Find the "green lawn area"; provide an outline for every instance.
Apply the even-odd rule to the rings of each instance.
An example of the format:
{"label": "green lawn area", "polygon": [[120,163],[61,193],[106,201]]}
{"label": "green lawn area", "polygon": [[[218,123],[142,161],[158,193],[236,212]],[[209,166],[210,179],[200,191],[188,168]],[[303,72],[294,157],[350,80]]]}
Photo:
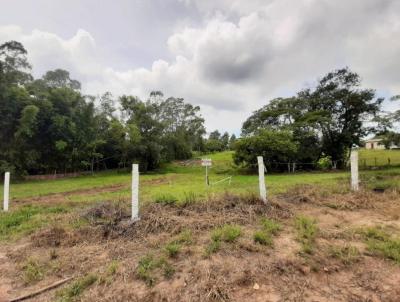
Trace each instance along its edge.
{"label": "green lawn area", "polygon": [[[199,157],[200,158],[210,158],[214,161],[209,174],[211,184],[232,175],[231,183],[223,182],[208,187],[205,183],[205,168],[201,167],[199,163],[195,162],[187,166],[180,164],[173,163],[165,165],[158,171],[140,175],[140,197],[145,203],[167,194],[172,195],[179,199],[184,199],[188,194],[195,195],[200,198],[207,198],[207,196],[227,191],[238,194],[247,193],[258,193],[258,178],[257,174],[249,175],[238,175],[232,163],[232,152],[222,152]],[[12,184],[10,194],[12,199],[16,200],[44,196],[55,193],[68,193],[67,200],[76,202],[129,199],[131,174],[126,172],[122,173],[111,171],[73,178],[41,181],[29,181]],[[283,192],[296,185],[303,184],[311,184],[330,185],[345,181],[349,178],[349,173],[345,171],[331,172],[301,172],[293,174],[266,174],[267,191],[271,194],[275,194]],[[367,155],[371,158],[371,150],[361,150],[360,157]],[[370,179],[369,175],[373,175],[378,172],[366,171],[361,174]],[[387,151],[382,154],[392,154],[398,151]],[[397,173],[397,169],[391,169],[392,173]],[[92,190],[85,194],[84,190]],[[1,193],[4,188],[0,186]],[[117,185],[117,188],[110,188]]]}
{"label": "green lawn area", "polygon": [[[16,235],[21,236],[32,232],[41,227],[50,223],[58,223],[66,214],[77,208],[81,209],[91,204],[106,201],[123,201],[128,206],[131,194],[130,189],[131,173],[110,171],[74,178],[40,181],[28,181],[11,184],[10,197],[11,195],[10,209],[8,213],[0,212],[0,240]],[[231,183],[223,182],[209,186],[205,185],[205,168],[200,166],[199,161],[188,161],[188,165],[181,163],[173,163],[165,165],[158,171],[140,175],[140,200],[141,204],[152,202],[163,197],[176,199],[180,202],[189,199],[201,200],[228,192],[234,194],[258,194],[258,178],[257,174],[247,175],[239,174],[232,164],[232,151],[198,157],[202,158],[212,158],[213,164],[209,174],[211,184],[232,175]],[[296,185],[309,184],[316,184],[324,188],[329,192],[349,190],[349,171],[335,171],[325,172],[300,172],[292,174],[266,174],[265,178],[268,194],[273,195],[285,192]],[[381,170],[367,170],[361,172],[361,179],[363,186],[369,189],[378,188],[393,188],[400,189],[400,167]],[[53,193],[60,193],[64,197],[54,202],[51,198]],[[28,200],[22,204],[17,201],[22,199]],[[0,193],[2,194],[4,186],[0,185]],[[43,197],[38,202],[37,197]],[[51,201],[43,203],[46,199]]]}
{"label": "green lawn area", "polygon": [[366,165],[367,166],[384,166],[389,164],[388,158],[389,160],[390,158],[390,164],[393,165],[400,166],[400,150],[374,150],[360,149],[359,154],[359,165],[362,167]]}

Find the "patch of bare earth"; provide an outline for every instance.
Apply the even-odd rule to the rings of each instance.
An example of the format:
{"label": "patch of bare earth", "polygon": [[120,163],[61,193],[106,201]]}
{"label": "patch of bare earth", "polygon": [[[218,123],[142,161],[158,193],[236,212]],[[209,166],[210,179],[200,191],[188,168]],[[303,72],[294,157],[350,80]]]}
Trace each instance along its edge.
{"label": "patch of bare earth", "polygon": [[[16,199],[12,200],[17,204],[28,204],[32,203],[39,204],[37,203],[52,204],[66,202],[68,202],[71,196],[81,197],[100,194],[103,193],[108,193],[117,192],[129,188],[130,184],[124,183],[126,184],[119,184],[102,186],[91,188],[74,190],[66,192],[58,193],[52,193],[36,197],[25,198],[21,199]],[[168,184],[172,182],[175,177],[173,176],[167,176],[146,180],[141,183],[148,186],[155,185]]]}
{"label": "patch of bare earth", "polygon": [[[184,206],[172,205],[150,204],[141,209],[141,219],[133,224],[129,219],[129,210],[120,205],[107,203],[94,206],[77,215],[84,217],[88,223],[78,229],[67,229],[52,227],[41,231],[17,243],[0,247],[0,293],[9,298],[29,293],[66,277],[73,276],[77,278],[91,273],[98,277],[97,281],[82,292],[77,301],[322,301],[400,301],[400,265],[378,257],[373,257],[366,253],[364,241],[352,232],[357,228],[374,225],[388,225],[399,235],[400,196],[394,192],[376,193],[370,192],[325,194],[314,187],[300,187],[275,198],[266,206],[258,198],[226,195],[218,199],[195,203]],[[319,230],[316,239],[314,251],[310,254],[301,253],[293,218],[300,215],[316,218]],[[207,255],[206,247],[210,245],[212,229],[227,224],[240,225],[242,235],[234,242],[221,244],[220,249]],[[261,228],[260,221],[263,216],[281,223],[281,230],[273,239],[273,247],[253,242],[253,233]],[[360,252],[357,258],[346,263],[330,255],[331,246],[355,246]],[[42,278],[27,283],[23,276],[26,259],[34,259],[43,269]],[[159,267],[150,272],[146,279],[138,273],[139,263],[146,255],[163,260],[163,268]],[[172,257],[166,253],[165,246],[186,231],[191,233],[190,243],[180,244],[180,250]],[[34,297],[29,301],[57,301],[56,288]],[[110,274],[109,265],[117,262],[117,268]],[[62,288],[72,285],[72,280]]]}

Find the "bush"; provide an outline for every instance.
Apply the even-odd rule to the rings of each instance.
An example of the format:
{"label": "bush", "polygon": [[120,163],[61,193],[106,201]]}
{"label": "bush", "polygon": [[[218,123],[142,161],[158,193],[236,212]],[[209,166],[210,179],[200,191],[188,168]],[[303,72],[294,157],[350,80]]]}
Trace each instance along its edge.
{"label": "bush", "polygon": [[287,165],[281,165],[280,163],[285,163],[291,161],[295,158],[298,148],[298,144],[294,141],[293,136],[290,132],[286,131],[268,130],[261,130],[255,135],[242,138],[235,143],[235,152],[233,157],[235,164],[244,166],[250,168],[255,168],[257,164],[257,156],[263,156],[265,164],[268,170],[277,171],[282,171],[287,169]]}
{"label": "bush", "polygon": [[331,168],[332,166],[332,161],[330,156],[324,156],[319,159],[317,163],[317,167],[322,170],[327,170]]}

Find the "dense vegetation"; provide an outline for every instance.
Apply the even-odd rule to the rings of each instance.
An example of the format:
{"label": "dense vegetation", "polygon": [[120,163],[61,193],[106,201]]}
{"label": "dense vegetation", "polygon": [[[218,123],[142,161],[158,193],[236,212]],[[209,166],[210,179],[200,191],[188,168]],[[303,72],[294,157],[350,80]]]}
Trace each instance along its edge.
{"label": "dense vegetation", "polygon": [[[250,166],[256,163],[255,154],[263,154],[267,165],[274,170],[285,170],[290,163],[298,163],[298,167],[309,168],[315,168],[322,158],[324,162],[329,161],[334,168],[341,168],[345,165],[350,149],[355,145],[362,146],[362,138],[371,133],[377,133],[385,137],[385,144],[398,143],[398,135],[391,131],[394,122],[399,121],[400,111],[388,114],[384,114],[381,110],[382,98],[376,98],[374,90],[361,88],[361,81],[359,75],[346,68],[329,73],[320,80],[314,89],[303,89],[295,96],[288,98],[278,98],[271,101],[248,118],[243,125],[242,132],[243,137],[236,145],[235,163]],[[369,126],[369,122],[374,122],[373,127]]]}
{"label": "dense vegetation", "polygon": [[[376,98],[373,89],[362,89],[359,75],[346,68],[329,73],[319,81],[315,88],[301,90],[295,97],[275,99],[249,117],[243,125],[240,140],[226,132],[222,134],[217,130],[210,133],[209,138],[205,138],[204,120],[200,114],[200,107],[191,105],[181,98],[171,97],[165,98],[161,91],[152,91],[146,101],[135,96],[125,95],[116,98],[109,91],[100,96],[83,95],[79,81],[71,79],[69,72],[61,69],[46,72],[40,79],[33,79],[25,48],[18,42],[12,41],[0,45],[0,157],[0,172],[9,171],[20,175],[29,174],[61,173],[87,170],[126,167],[133,162],[139,162],[142,171],[155,169],[162,163],[177,159],[189,159],[194,152],[217,152],[235,149],[234,159],[236,164],[251,167],[255,166],[257,155],[263,155],[268,169],[278,171],[289,169],[313,169],[320,164],[341,168],[345,165],[349,149],[355,144],[360,146],[363,136],[374,132],[383,137],[385,145],[400,144],[400,135],[394,132],[393,123],[400,121],[400,111],[384,114],[381,110],[382,98]],[[367,126],[367,122],[374,122],[374,127]]]}
{"label": "dense vegetation", "polygon": [[19,174],[26,174],[68,172],[87,169],[124,167],[132,162],[140,162],[142,170],[153,169],[163,161],[190,158],[193,150],[204,151],[205,143],[203,137],[205,133],[204,120],[199,113],[200,108],[187,103],[183,99],[173,97],[165,98],[161,92],[152,92],[145,102],[134,96],[122,96],[116,101],[109,92],[98,97],[83,95],[80,90],[80,82],[70,78],[69,72],[60,69],[49,71],[40,79],[34,79],[30,73],[31,67],[26,58],[27,53],[22,44],[12,41],[0,46],[0,130],[0,171],[10,170]]}

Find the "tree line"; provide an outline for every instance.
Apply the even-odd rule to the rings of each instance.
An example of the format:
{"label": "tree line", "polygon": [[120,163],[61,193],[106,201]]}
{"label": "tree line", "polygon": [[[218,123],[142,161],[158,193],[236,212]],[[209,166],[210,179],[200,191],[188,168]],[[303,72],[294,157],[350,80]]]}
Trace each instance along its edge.
{"label": "tree line", "polygon": [[[382,111],[382,103],[385,99],[376,97],[375,90],[362,88],[360,76],[346,67],[329,73],[319,80],[315,87],[301,90],[293,97],[273,99],[266,105],[252,114],[244,123],[242,129],[242,137],[236,144],[234,158],[236,164],[251,167],[256,165],[256,155],[262,155],[269,170],[279,171],[286,170],[295,162],[298,169],[314,169],[321,165],[329,165],[335,168],[343,168],[348,160],[349,150],[355,146],[362,146],[362,139],[369,134],[375,133],[384,139],[384,144],[400,144],[400,135],[394,131],[394,124],[400,121],[400,111],[386,113]],[[395,97],[391,100],[396,101],[400,97]]]}
{"label": "tree line", "polygon": [[125,95],[115,98],[108,92],[100,96],[84,95],[81,91],[81,85],[79,81],[70,78],[69,72],[61,69],[46,72],[41,78],[35,80],[31,73],[31,66],[27,59],[27,51],[21,43],[13,41],[0,45],[0,172],[11,171],[20,175],[29,174],[62,173],[86,170],[109,169],[129,166],[133,162],[139,162],[142,171],[155,169],[162,163],[177,159],[186,159],[191,157],[193,151],[220,151],[229,148],[229,137],[227,133],[221,136],[218,131],[212,133],[210,140],[204,138],[205,133],[204,120],[200,113],[200,107],[191,105],[181,98],[171,97],[166,98],[161,91],[152,91],[146,101],[134,96]]}
{"label": "tree line", "polygon": [[[263,155],[268,170],[283,171],[295,163],[299,169],[312,169],[328,163],[335,168],[344,168],[350,149],[355,145],[362,145],[362,139],[373,132],[383,138],[386,145],[400,144],[400,135],[394,131],[394,124],[400,121],[400,111],[386,113],[382,111],[383,98],[377,98],[375,90],[362,88],[360,76],[347,68],[336,70],[321,78],[315,87],[301,90],[293,97],[274,99],[251,115],[243,124],[240,139],[226,132],[222,134],[217,130],[211,132],[207,139],[203,118],[200,113],[200,107],[192,105],[181,98],[164,96],[161,91],[153,91],[145,101],[135,96],[125,95],[116,98],[109,91],[99,96],[82,94],[80,82],[71,78],[68,71],[59,69],[46,72],[41,78],[35,79],[31,73],[31,66],[27,59],[27,52],[21,42],[11,41],[0,45],[0,172],[11,171],[20,175],[32,174],[62,173],[86,170],[124,168],[135,162],[140,163],[142,171],[156,169],[162,163],[177,159],[181,160],[191,158],[194,151],[201,153],[234,150],[234,161],[238,166],[255,167],[257,155]],[[400,98],[394,97],[393,102]]]}

